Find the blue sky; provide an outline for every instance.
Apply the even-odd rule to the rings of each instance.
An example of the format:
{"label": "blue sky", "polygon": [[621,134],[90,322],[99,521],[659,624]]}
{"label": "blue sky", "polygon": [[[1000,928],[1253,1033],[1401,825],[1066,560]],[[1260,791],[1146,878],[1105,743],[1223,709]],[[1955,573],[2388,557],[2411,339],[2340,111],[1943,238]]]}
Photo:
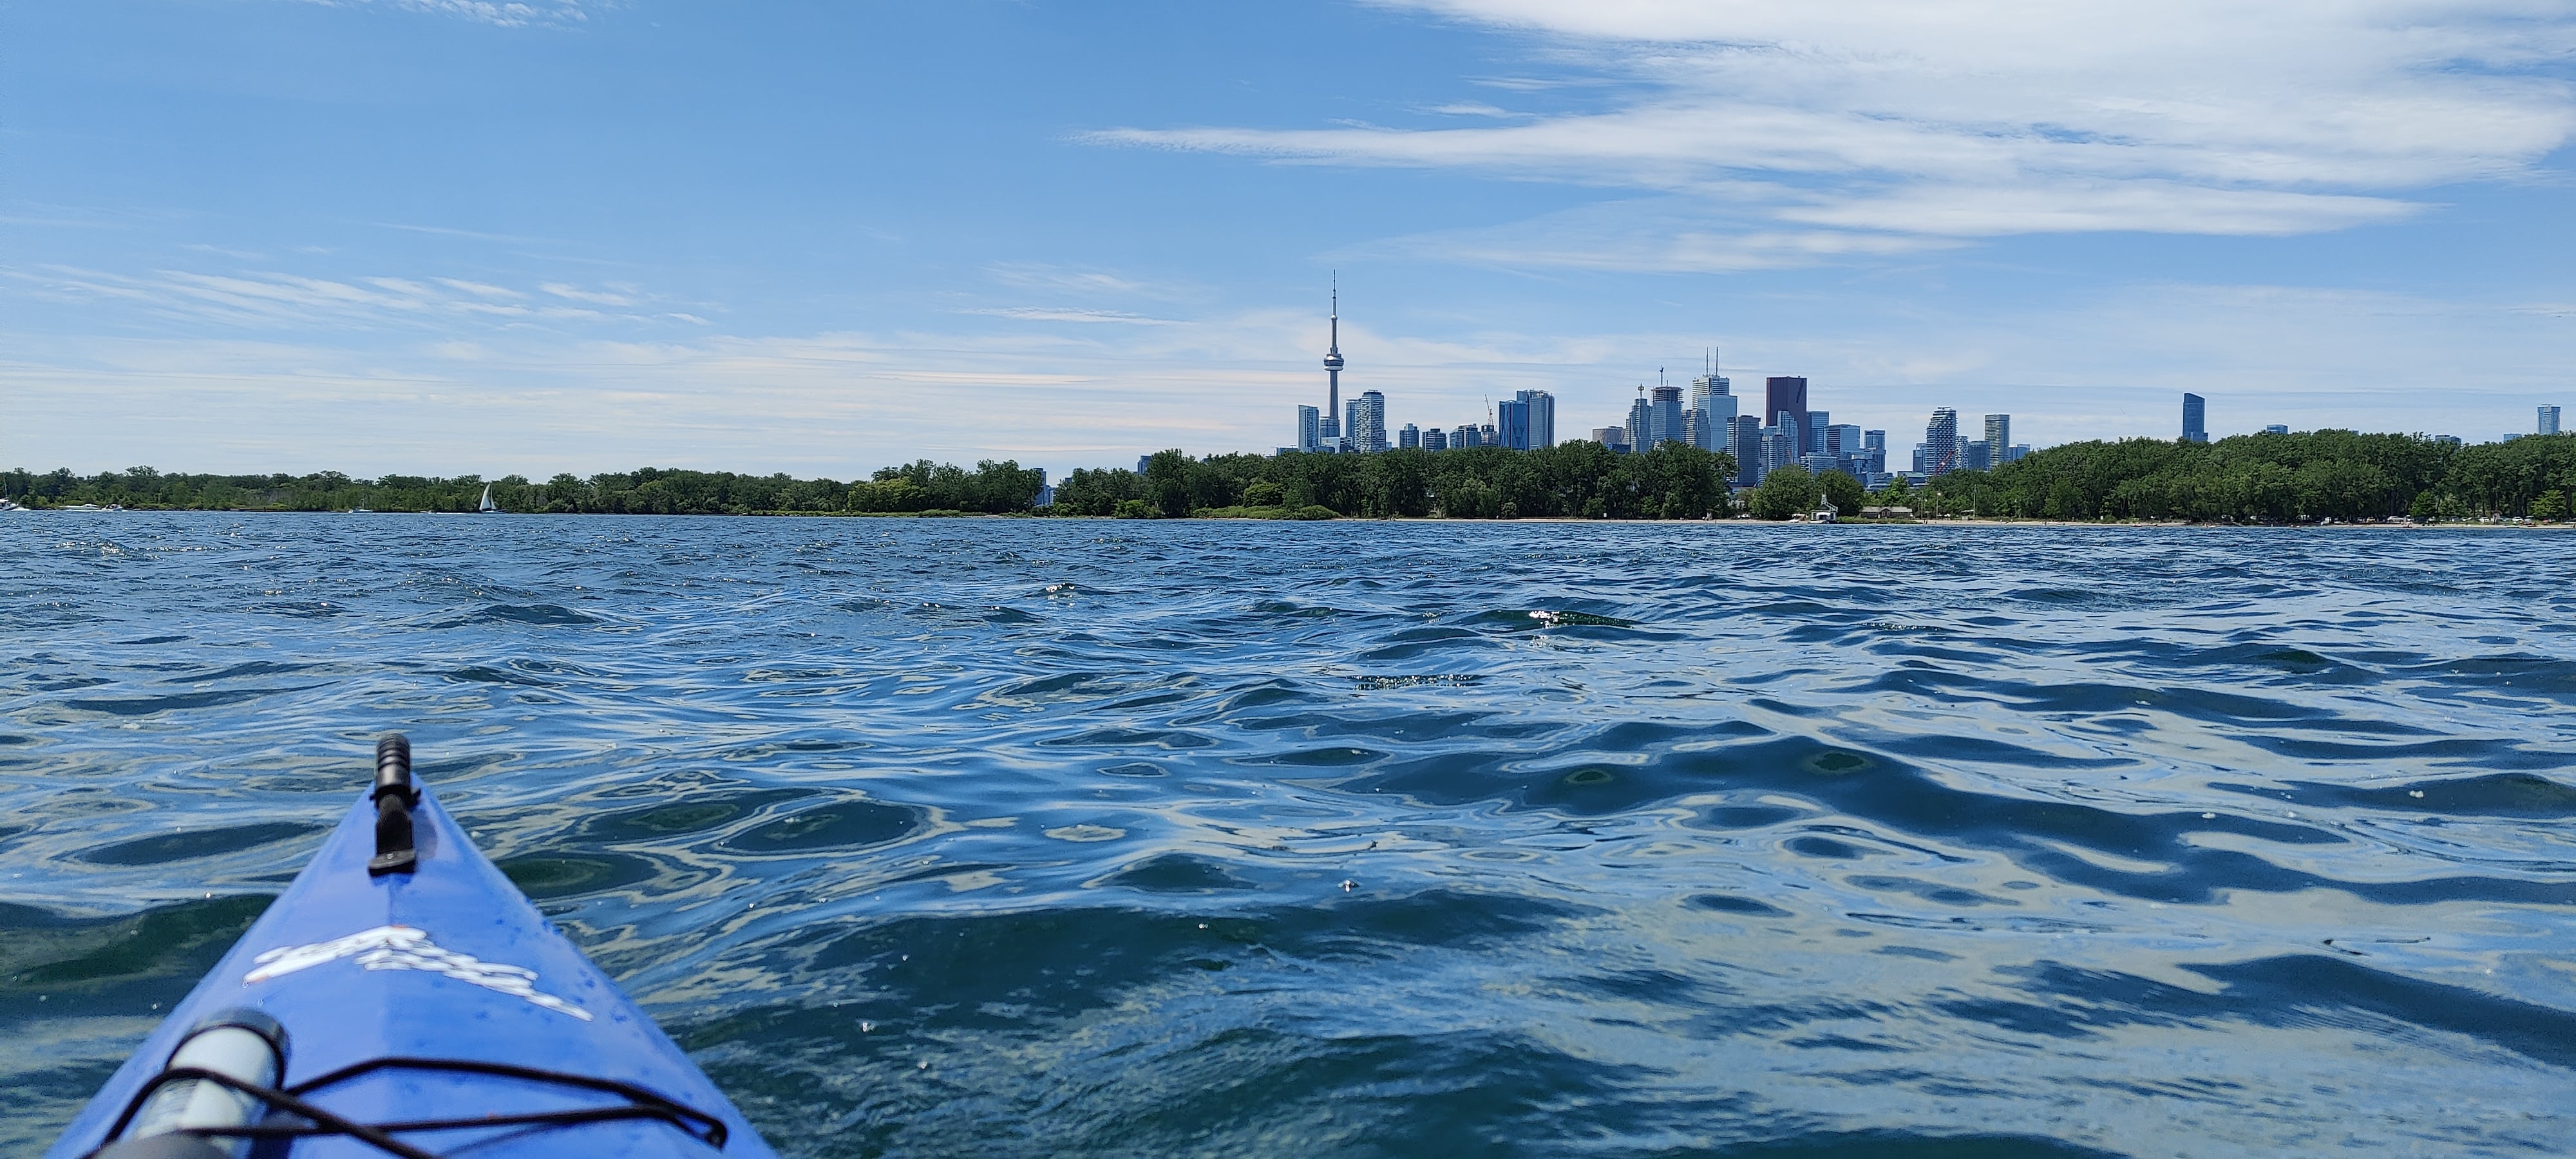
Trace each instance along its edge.
{"label": "blue sky", "polygon": [[1615,422],[1638,385],[1722,346],[1741,393],[1765,374],[1806,374],[1815,405],[1911,444],[1931,407],[2013,412],[2023,442],[2174,433],[2181,390],[2207,394],[2215,432],[2332,425],[2492,437],[2530,429],[2535,403],[2576,403],[2576,9],[2522,0],[1847,0],[1395,0],[1277,5],[949,0],[896,3],[394,0],[23,0],[0,10],[9,64],[0,79],[0,462],[31,467],[553,474],[656,464],[853,477],[893,460],[1011,458],[1061,471],[1159,449],[1266,450],[1290,439],[1294,405],[1320,400],[1325,286],[1341,271],[1348,390],[1385,390],[1392,421],[1453,427],[1524,386],[1556,392],[1561,433]]}

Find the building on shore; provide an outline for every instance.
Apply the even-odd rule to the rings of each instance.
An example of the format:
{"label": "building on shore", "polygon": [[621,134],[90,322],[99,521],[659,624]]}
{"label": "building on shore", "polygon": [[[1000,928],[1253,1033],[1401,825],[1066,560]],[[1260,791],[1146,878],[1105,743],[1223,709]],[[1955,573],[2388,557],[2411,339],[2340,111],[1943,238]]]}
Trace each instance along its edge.
{"label": "building on shore", "polygon": [[1514,400],[1528,408],[1529,450],[1554,446],[1557,440],[1554,431],[1553,395],[1544,390],[1526,389],[1515,392]]}
{"label": "building on shore", "polygon": [[2544,435],[2560,434],[2560,405],[2540,405],[2537,409],[2537,424],[2536,433]]}
{"label": "building on shore", "polygon": [[1808,411],[1808,380],[1802,376],[1771,376],[1765,380],[1765,404],[1760,416],[1767,425],[1781,425],[1783,415],[1787,415],[1791,424],[1804,422]]}
{"label": "building on shore", "polygon": [[1961,440],[1957,430],[1957,413],[1954,408],[1942,407],[1934,410],[1926,427],[1925,453],[1918,468],[1928,477],[1936,478],[1960,468]]}
{"label": "building on shore", "polygon": [[2194,393],[2184,393],[2182,407],[2182,440],[2190,442],[2206,444],[2209,440],[2206,423],[2206,399]]}

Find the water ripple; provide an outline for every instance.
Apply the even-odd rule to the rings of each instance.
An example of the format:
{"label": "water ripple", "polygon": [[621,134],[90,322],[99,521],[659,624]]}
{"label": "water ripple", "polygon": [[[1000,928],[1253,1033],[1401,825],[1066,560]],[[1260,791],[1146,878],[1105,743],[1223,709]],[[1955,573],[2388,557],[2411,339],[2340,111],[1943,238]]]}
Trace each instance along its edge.
{"label": "water ripple", "polygon": [[2576,1148],[2576,658],[2561,536],[2427,532],[1813,527],[183,516],[20,516],[0,577],[0,1078],[0,1150],[39,1145],[282,886],[360,789],[376,732],[410,731],[426,778],[506,873],[664,1022],[787,1154],[1692,1155],[2559,1154]]}

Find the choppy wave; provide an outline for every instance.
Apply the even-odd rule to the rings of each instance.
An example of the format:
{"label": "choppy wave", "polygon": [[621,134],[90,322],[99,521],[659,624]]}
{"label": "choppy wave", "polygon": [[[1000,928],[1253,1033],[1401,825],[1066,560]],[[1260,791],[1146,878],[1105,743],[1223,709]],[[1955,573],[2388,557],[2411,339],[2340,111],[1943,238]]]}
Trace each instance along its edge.
{"label": "choppy wave", "polygon": [[359,791],[374,734],[409,731],[425,777],[514,880],[662,1020],[789,1155],[1053,1155],[2566,1153],[2576,1140],[2576,618],[2564,538],[2547,534],[1829,527],[155,516],[60,516],[0,547],[0,1079],[0,1149],[41,1144],[268,901]]}

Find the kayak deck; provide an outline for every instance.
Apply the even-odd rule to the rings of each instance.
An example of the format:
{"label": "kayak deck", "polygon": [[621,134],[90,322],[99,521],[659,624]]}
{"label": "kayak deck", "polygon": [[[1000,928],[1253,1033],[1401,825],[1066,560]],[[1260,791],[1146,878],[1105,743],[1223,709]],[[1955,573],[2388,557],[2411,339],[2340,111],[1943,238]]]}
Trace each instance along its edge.
{"label": "kayak deck", "polygon": [[[105,1145],[193,1028],[224,1011],[256,1011],[285,1029],[283,1091],[338,1119],[387,1127],[403,1147],[432,1155],[453,1151],[497,1159],[578,1154],[687,1157],[773,1155],[757,1133],[649,1017],[548,923],[425,791],[414,790],[407,868],[386,869],[379,851],[379,807],[371,798],[352,809],[294,881],[102,1088],[48,1153],[48,1159],[78,1159]],[[347,1134],[258,1140],[252,1155],[314,1159],[388,1155],[388,1148]],[[273,1110],[265,1126],[304,1122]],[[581,1121],[511,1121],[531,1116]]]}

